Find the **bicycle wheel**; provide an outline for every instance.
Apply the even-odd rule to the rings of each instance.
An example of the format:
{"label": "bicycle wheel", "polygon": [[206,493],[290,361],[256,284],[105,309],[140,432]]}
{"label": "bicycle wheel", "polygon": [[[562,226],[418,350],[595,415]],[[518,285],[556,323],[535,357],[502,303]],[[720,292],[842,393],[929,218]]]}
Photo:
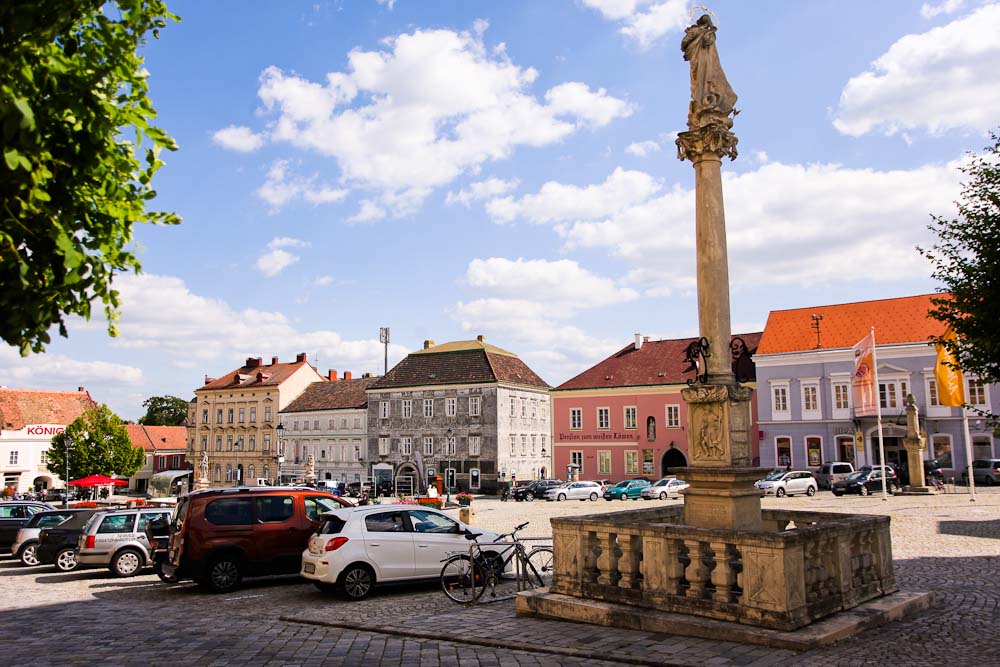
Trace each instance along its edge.
{"label": "bicycle wheel", "polygon": [[536,547],[529,552],[526,558],[528,566],[528,578],[531,585],[537,587],[541,587],[550,586],[554,569],[554,553],[551,547]]}
{"label": "bicycle wheel", "polygon": [[456,602],[468,604],[478,599],[484,593],[486,581],[485,573],[478,567],[473,567],[472,561],[465,555],[457,555],[447,560],[442,568],[440,577],[442,588],[448,597]]}

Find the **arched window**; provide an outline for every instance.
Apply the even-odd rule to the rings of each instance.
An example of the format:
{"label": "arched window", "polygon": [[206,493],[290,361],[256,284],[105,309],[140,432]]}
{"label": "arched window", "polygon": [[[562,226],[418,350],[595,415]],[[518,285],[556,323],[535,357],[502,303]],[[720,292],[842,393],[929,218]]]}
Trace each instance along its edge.
{"label": "arched window", "polygon": [[650,442],[654,442],[656,438],[656,425],[654,416],[649,416],[647,420],[647,440]]}
{"label": "arched window", "polygon": [[222,473],[220,464],[216,464],[214,478],[216,482],[222,482]]}
{"label": "arched window", "polygon": [[233,476],[233,469],[231,464],[226,464],[225,481],[230,483],[233,479],[232,474]]}
{"label": "arched window", "polygon": [[249,465],[247,475],[247,479],[253,481],[256,479],[256,471],[254,465]]}
{"label": "arched window", "polygon": [[264,465],[263,468],[263,478],[267,480],[270,480],[270,469],[269,465]]}

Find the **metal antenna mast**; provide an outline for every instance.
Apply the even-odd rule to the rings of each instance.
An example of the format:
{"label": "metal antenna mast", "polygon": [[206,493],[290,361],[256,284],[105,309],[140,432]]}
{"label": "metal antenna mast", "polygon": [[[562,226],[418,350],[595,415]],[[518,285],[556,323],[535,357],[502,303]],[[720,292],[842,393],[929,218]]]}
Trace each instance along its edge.
{"label": "metal antenna mast", "polygon": [[390,340],[390,327],[380,327],[380,341],[384,346],[384,375],[387,375],[387,367],[388,347]]}

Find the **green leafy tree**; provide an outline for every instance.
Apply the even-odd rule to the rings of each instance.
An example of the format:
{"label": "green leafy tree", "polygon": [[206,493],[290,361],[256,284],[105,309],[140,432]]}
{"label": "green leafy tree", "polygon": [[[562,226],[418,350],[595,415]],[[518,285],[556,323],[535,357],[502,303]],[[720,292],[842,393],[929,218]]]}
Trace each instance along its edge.
{"label": "green leafy tree", "polygon": [[139,419],[139,423],[150,426],[179,426],[186,419],[189,405],[188,401],[171,395],[164,396],[154,396],[144,400],[143,405],[147,410],[146,414]]}
{"label": "green leafy tree", "polygon": [[1000,135],[990,133],[992,145],[985,148],[983,154],[973,154],[960,170],[966,177],[957,206],[958,218],[951,219],[933,216],[930,228],[939,239],[931,249],[918,249],[934,266],[933,277],[943,283],[942,296],[933,298],[932,317],[952,327],[957,335],[957,342],[941,340],[954,354],[964,372],[974,374],[987,383],[1000,383],[1000,337],[996,332],[1000,316]]}
{"label": "green leafy tree", "polygon": [[88,410],[68,426],[64,432],[54,436],[48,454],[48,468],[61,476],[65,474],[67,449],[69,456],[69,481],[92,475],[98,475],[130,477],[144,464],[145,454],[142,448],[133,446],[123,421],[109,409],[107,405],[102,404]]}
{"label": "green leafy tree", "polygon": [[0,4],[0,127],[3,158],[0,162],[0,285],[0,337],[24,354],[43,351],[53,324],[65,338],[64,315],[90,317],[92,302],[103,303],[110,335],[117,335],[118,292],[111,287],[115,272],[140,271],[140,262],[129,248],[135,223],[177,224],[180,220],[174,213],[147,211],[147,205],[156,195],[150,180],[163,163],[157,156],[162,149],[177,150],[174,140],[150,122],[157,115],[147,95],[147,74],[138,51],[150,31],[155,38],[167,20],[177,20],[160,0],[11,0]]}

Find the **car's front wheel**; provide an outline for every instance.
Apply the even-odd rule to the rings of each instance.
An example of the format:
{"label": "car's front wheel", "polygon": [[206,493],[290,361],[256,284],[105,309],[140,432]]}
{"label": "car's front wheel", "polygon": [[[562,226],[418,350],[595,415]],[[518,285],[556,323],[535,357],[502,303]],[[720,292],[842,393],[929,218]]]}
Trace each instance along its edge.
{"label": "car's front wheel", "polygon": [[74,549],[69,547],[65,547],[58,552],[55,559],[55,568],[61,572],[70,572],[74,570],[78,567],[78,562],[76,558],[76,554]]}
{"label": "car's front wheel", "polygon": [[566,494],[561,493],[557,495],[557,501],[565,501],[567,496],[566,495]]}
{"label": "car's front wheel", "polygon": [[22,564],[26,566],[35,566],[39,564],[37,556],[37,542],[29,542],[21,547],[18,557]]}
{"label": "car's front wheel", "polygon": [[238,557],[234,555],[225,555],[215,558],[209,565],[204,582],[211,591],[217,593],[229,592],[237,588],[241,582],[243,574],[242,565]]}
{"label": "car's front wheel", "polygon": [[841,491],[833,490],[832,492],[834,496],[840,497],[844,495],[845,494]]}
{"label": "car's front wheel", "polygon": [[859,487],[859,492],[861,496],[866,496],[870,495],[870,491],[869,490],[866,486],[863,485]]}
{"label": "car's front wheel", "polygon": [[775,492],[775,496],[779,498],[784,497],[786,494],[786,490],[782,487],[778,487]]}
{"label": "car's front wheel", "polygon": [[361,564],[356,564],[350,566],[341,573],[338,583],[340,589],[349,600],[356,601],[362,600],[370,594],[375,582],[374,572],[368,566]]}
{"label": "car's front wheel", "polygon": [[659,497],[660,500],[666,500],[667,498],[668,497],[666,492],[660,492]]}
{"label": "car's front wheel", "polygon": [[535,497],[534,493],[529,491],[525,494],[524,499],[525,501],[530,502],[534,501]]}
{"label": "car's front wheel", "polygon": [[112,573],[119,577],[123,578],[132,577],[142,568],[144,559],[140,553],[132,549],[126,549],[115,555],[109,567]]}

